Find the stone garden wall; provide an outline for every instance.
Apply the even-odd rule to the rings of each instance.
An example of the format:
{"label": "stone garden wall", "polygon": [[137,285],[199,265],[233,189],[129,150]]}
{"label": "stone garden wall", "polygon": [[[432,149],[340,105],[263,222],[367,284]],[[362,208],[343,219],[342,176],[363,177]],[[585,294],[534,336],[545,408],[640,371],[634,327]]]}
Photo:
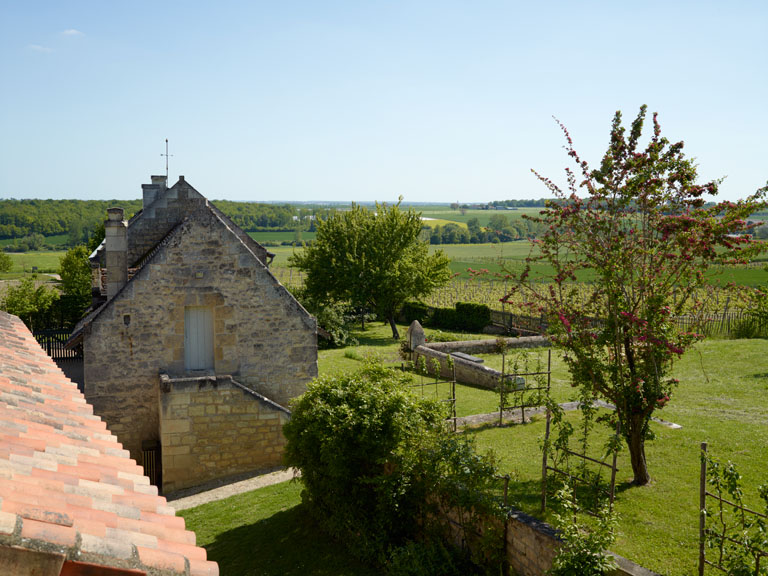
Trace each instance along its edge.
{"label": "stone garden wall", "polygon": [[[498,533],[505,534],[505,555],[509,566],[517,576],[545,576],[550,568],[561,542],[555,529],[546,523],[519,511],[513,511],[506,520],[506,531],[503,530],[502,521],[496,518],[482,519],[478,525],[473,527],[476,533],[483,533],[486,525],[495,525]],[[659,576],[658,574],[613,553],[618,568],[606,576]],[[443,512],[452,525],[454,543],[461,547],[466,536],[463,530],[459,529],[459,514],[455,511]]]}
{"label": "stone garden wall", "polygon": [[[418,322],[414,321],[408,329],[407,340],[411,355],[411,359],[414,363],[418,362],[419,357],[425,357],[427,361],[427,366],[431,369],[432,358],[438,360],[441,366],[441,377],[452,378],[453,372],[449,365],[448,360],[449,355],[458,352],[470,354],[496,353],[498,349],[499,339],[426,343],[424,331]],[[473,361],[454,356],[452,356],[457,381],[471,384],[494,390],[498,389],[501,376],[499,371]],[[523,348],[546,347],[550,346],[549,340],[540,336],[503,338],[508,349]]]}
{"label": "stone garden wall", "polygon": [[214,480],[281,465],[285,440],[282,433],[282,426],[290,417],[289,411],[227,377],[174,379],[164,375],[161,379],[160,410],[160,429],[163,483],[164,493],[168,493]]}

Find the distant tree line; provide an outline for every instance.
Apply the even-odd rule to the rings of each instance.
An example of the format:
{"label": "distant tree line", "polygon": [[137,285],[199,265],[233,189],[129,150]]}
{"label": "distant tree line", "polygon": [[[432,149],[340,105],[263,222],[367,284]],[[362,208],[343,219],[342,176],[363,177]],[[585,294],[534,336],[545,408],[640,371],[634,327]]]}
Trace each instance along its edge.
{"label": "distant tree line", "polygon": [[142,202],[138,200],[44,200],[34,199],[28,200],[2,199],[0,203],[0,240],[14,240],[4,248],[8,251],[21,251],[38,250],[51,243],[46,239],[55,236],[67,235],[67,240],[55,243],[59,245],[74,246],[87,242],[105,218],[107,208],[114,206],[122,206],[129,215],[141,209]]}
{"label": "distant tree line", "polygon": [[[0,240],[13,240],[5,245],[5,250],[20,252],[39,250],[46,247],[72,247],[88,242],[104,221],[108,207],[121,206],[129,216],[142,209],[142,200],[28,200],[2,199],[0,203]],[[297,230],[314,231],[317,217],[327,218],[336,208],[285,204],[280,205],[248,202],[236,202],[221,200],[215,204],[239,226],[248,232],[265,231],[293,231]],[[57,237],[55,243],[50,237]]]}
{"label": "distant tree line", "polygon": [[[35,251],[52,247],[59,249],[83,244],[98,236],[106,215],[107,208],[114,206],[124,207],[127,215],[132,215],[142,209],[142,200],[28,200],[2,199],[0,203],[0,241],[6,240],[4,248],[7,252]],[[301,231],[314,232],[318,218],[326,219],[338,210],[334,207],[318,205],[272,204],[218,200],[216,205],[244,230],[249,232],[272,231],[289,231],[298,233],[299,244]],[[540,227],[534,222],[516,217],[510,218],[503,212],[492,215],[487,226],[481,227],[477,218],[470,218],[466,228],[457,224],[440,225],[425,229],[424,234],[431,244],[455,244],[505,242],[538,236]],[[490,202],[487,206],[500,207],[544,207],[545,199],[533,200],[506,200]],[[754,234],[761,239],[768,239],[768,224],[754,229]]]}
{"label": "distant tree line", "polygon": [[492,206],[499,206],[520,208],[529,207],[540,207],[542,208],[546,206],[547,199],[540,199],[512,200],[507,200],[493,201],[489,203]]}
{"label": "distant tree line", "polygon": [[526,219],[515,219],[510,221],[505,214],[494,214],[489,221],[488,226],[482,227],[477,218],[469,219],[465,228],[456,224],[436,225],[429,230],[429,238],[430,244],[465,244],[506,242],[531,238],[536,236],[539,232],[540,226],[534,222]]}

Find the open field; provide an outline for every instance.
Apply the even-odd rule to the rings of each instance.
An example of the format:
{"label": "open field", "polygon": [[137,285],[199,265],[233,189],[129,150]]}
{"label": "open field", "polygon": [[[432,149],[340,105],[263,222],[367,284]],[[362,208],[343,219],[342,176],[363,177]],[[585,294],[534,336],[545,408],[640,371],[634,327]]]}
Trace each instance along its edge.
{"label": "open field", "polygon": [[431,209],[427,207],[421,211],[423,217],[434,218],[466,224],[471,218],[477,218],[481,227],[487,227],[492,216],[500,214],[506,216],[508,221],[512,222],[521,219],[524,214],[536,215],[543,209],[539,208],[519,208],[511,210],[466,210],[463,215],[460,211],[452,211],[447,205],[443,209]]}
{"label": "open field", "polygon": [[[66,234],[58,234],[60,235],[46,236],[44,239],[44,245],[54,247],[61,247],[67,244],[69,240],[69,236]],[[5,239],[0,239],[0,249],[1,249],[16,242],[16,239],[10,238]]]}
{"label": "open field", "polygon": [[[258,242],[262,243],[269,242],[292,242],[296,240],[296,233],[293,231],[264,231],[260,232],[249,232],[248,235]],[[316,232],[301,231],[301,241],[307,241],[312,240],[316,237]],[[269,247],[270,251],[274,251],[274,249],[279,247]]]}
{"label": "open field", "polygon": [[17,276],[27,273],[33,273],[36,266],[39,273],[47,272],[54,273],[58,272],[60,263],[60,258],[66,254],[66,251],[36,251],[38,252],[15,253],[7,253],[13,261],[13,266],[9,274]]}
{"label": "open field", "polygon": [[[475,282],[491,281],[500,282],[494,276],[522,270],[525,258],[531,253],[531,243],[527,241],[515,241],[506,243],[464,244],[449,244],[430,247],[430,251],[442,250],[451,260],[451,271],[457,275],[457,280],[468,280],[471,276],[469,269],[488,269],[489,276],[473,280]],[[747,286],[759,286],[768,284],[768,269],[763,265],[714,267],[707,273],[710,283],[723,286],[729,283]],[[292,246],[269,247],[276,255],[272,265],[273,271],[281,280],[288,273],[275,269],[288,267],[288,258],[295,250]],[[535,279],[552,273],[551,267],[545,264],[537,264],[533,267],[531,277]],[[592,275],[584,273],[579,280],[586,281],[593,279]],[[494,301],[497,302],[503,294],[500,289]],[[455,292],[455,288],[450,288],[450,292]],[[460,297],[465,301],[475,301]]]}

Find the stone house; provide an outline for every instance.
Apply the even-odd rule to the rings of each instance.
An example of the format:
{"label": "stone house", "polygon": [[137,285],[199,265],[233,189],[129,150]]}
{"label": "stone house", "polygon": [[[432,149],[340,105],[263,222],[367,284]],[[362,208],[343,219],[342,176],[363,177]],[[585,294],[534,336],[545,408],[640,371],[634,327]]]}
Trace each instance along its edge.
{"label": "stone house", "polygon": [[76,327],[67,345],[84,344],[84,395],[122,443],[166,493],[211,481],[281,464],[283,445],[282,426],[290,414],[286,407],[290,399],[302,393],[308,381],[317,375],[316,321],[267,269],[273,255],[246,234],[181,177],[175,185],[167,189],[165,177],[152,176],[152,184],[143,185],[143,209],[126,223],[121,208],[109,209],[104,242],[91,256],[94,308]]}

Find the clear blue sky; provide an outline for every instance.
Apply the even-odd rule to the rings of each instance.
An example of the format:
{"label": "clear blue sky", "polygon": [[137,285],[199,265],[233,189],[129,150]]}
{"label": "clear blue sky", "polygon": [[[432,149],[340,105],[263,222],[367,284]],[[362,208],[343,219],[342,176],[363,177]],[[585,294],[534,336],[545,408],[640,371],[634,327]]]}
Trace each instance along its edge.
{"label": "clear blue sky", "polygon": [[606,146],[613,113],[620,108],[629,122],[643,103],[660,114],[663,135],[685,142],[688,155],[697,159],[702,179],[727,176],[719,197],[733,200],[750,194],[768,181],[768,1],[519,2],[507,1],[200,1],[0,0],[0,198],[138,198],[150,175],[164,173],[164,139],[171,139],[170,180],[181,174],[207,198],[241,200],[386,200],[461,202],[548,196],[530,172],[531,167],[562,182],[562,168],[568,164],[553,114],[568,125],[578,151],[596,166]]}

